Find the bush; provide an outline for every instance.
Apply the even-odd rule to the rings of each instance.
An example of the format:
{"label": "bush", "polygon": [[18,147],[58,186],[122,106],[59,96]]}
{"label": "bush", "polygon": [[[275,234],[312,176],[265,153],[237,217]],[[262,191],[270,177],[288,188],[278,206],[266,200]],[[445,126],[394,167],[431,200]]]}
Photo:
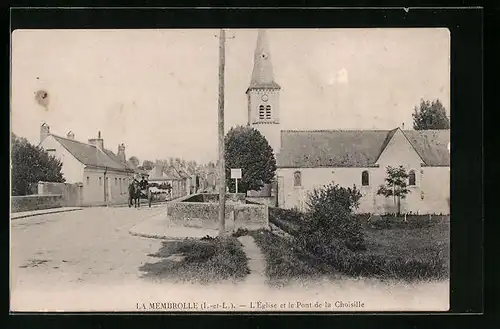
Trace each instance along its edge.
{"label": "bush", "polygon": [[291,209],[286,209],[270,207],[269,210],[269,217],[275,220],[280,220],[294,222],[299,222],[303,220],[304,218],[304,213],[299,210],[295,208]]}
{"label": "bush", "polygon": [[236,231],[232,233],[232,236],[238,238],[236,237],[244,236],[248,235],[248,229],[242,228],[241,227],[236,230]]}
{"label": "bush", "polygon": [[351,189],[352,188],[347,188],[341,187],[337,184],[331,183],[320,188],[316,188],[308,195],[308,199],[307,204],[310,210],[317,209],[326,203],[336,203],[347,211],[350,212],[357,208],[358,208],[361,195],[359,191],[355,186]]}
{"label": "bush", "polygon": [[353,251],[360,250],[365,250],[363,232],[361,221],[356,219],[350,212],[359,206],[360,192],[354,187],[353,189],[349,188],[339,187],[338,185],[330,184],[322,188],[313,190],[309,197],[308,203],[309,209],[307,216],[308,225],[301,226],[299,237],[309,251],[311,247],[317,249],[318,244],[327,249],[331,249],[336,250],[345,247]]}

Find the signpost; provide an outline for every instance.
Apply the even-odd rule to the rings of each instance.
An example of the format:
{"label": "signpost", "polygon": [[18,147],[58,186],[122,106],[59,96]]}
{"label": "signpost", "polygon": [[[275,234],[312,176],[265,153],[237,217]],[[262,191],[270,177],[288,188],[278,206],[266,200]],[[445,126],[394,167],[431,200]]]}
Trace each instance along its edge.
{"label": "signpost", "polygon": [[235,192],[238,193],[238,179],[241,179],[242,177],[242,173],[241,169],[237,168],[239,169],[231,169],[231,178],[236,180],[235,181],[236,188]]}

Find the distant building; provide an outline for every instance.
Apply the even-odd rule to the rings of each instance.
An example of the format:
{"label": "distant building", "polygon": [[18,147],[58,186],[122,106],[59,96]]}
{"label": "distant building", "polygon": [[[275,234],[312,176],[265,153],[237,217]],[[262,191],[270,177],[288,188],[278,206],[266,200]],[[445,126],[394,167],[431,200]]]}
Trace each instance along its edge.
{"label": "distant building", "polygon": [[62,163],[62,172],[67,183],[81,183],[83,191],[81,191],[83,205],[98,205],[120,203],[126,203],[128,196],[128,186],[134,175],[134,169],[130,167],[126,164],[125,149],[124,143],[119,145],[116,154],[104,147],[104,142],[99,131],[97,138],[88,139],[88,143],[77,141],[73,132],[68,132],[65,138],[51,133],[48,125],[45,123],[40,126],[40,141],[39,145],[49,153],[59,159]]}
{"label": "distant building", "polygon": [[170,192],[169,198],[178,198],[187,195],[186,184],[186,178],[180,175],[174,167],[170,166],[164,169],[160,165],[155,165],[151,171],[149,171],[149,183],[155,183],[159,185],[165,184],[169,184],[172,188]]}
{"label": "distant building", "polygon": [[265,30],[259,30],[254,56],[254,66],[250,85],[246,92],[248,103],[248,125],[257,129],[264,135],[273,149],[277,163],[276,179],[278,183],[265,185],[260,191],[248,191],[248,197],[268,199],[265,203],[274,203],[281,207],[305,209],[308,193],[314,189],[333,182],[345,187],[357,186],[362,194],[358,211],[368,213],[394,212],[395,207],[393,199],[377,195],[378,188],[386,180],[386,166],[404,166],[410,175],[407,183],[411,191],[401,203],[402,212],[425,213],[449,213],[450,167],[450,156],[449,152],[450,130],[405,130],[398,128],[391,130],[325,130],[305,131],[281,130],[279,98],[281,87],[275,82],[269,44]]}

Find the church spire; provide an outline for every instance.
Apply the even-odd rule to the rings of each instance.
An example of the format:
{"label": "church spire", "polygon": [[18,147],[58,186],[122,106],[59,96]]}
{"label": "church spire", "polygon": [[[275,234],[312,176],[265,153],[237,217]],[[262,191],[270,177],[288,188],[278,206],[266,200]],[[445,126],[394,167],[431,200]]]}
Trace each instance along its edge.
{"label": "church spire", "polygon": [[280,89],[280,87],[274,80],[274,75],[269,44],[267,36],[266,30],[262,29],[259,29],[256,46],[254,54],[254,65],[250,85],[247,91],[253,89],[263,88],[270,89]]}

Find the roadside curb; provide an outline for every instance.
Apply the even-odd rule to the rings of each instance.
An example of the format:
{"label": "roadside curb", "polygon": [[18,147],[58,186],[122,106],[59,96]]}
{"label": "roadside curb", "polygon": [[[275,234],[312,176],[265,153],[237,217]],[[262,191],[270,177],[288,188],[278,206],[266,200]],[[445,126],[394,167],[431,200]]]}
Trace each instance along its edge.
{"label": "roadside curb", "polygon": [[150,238],[168,241],[181,241],[186,239],[187,238],[177,237],[169,237],[165,235],[159,234],[142,233],[133,231],[134,230],[130,230],[129,233],[130,234],[133,236],[141,237],[146,238]]}
{"label": "roadside curb", "polygon": [[65,209],[49,211],[43,212],[26,214],[17,216],[13,214],[11,214],[11,220],[21,219],[24,218],[37,216],[44,215],[60,213],[76,211],[83,210],[83,208],[74,208],[72,209]]}
{"label": "roadside curb", "polygon": [[217,235],[215,231],[199,228],[186,227],[179,225],[168,225],[159,224],[159,222],[163,222],[167,219],[160,219],[159,221],[157,217],[164,214],[157,213],[149,217],[146,217],[127,231],[133,236],[163,240],[178,241],[182,241],[186,239],[198,239],[208,235]]}

